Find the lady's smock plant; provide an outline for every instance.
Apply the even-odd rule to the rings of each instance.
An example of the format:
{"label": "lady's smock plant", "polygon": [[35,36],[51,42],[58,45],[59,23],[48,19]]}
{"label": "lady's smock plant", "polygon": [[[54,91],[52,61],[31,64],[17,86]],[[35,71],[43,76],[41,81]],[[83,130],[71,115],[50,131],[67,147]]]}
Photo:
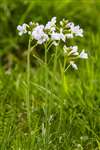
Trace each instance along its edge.
{"label": "lady's smock plant", "polygon": [[[78,67],[76,63],[75,63],[77,59],[86,59],[88,58],[88,54],[83,50],[80,52],[77,45],[70,45],[69,47],[69,43],[68,41],[75,37],[83,37],[83,29],[81,29],[79,25],[77,25],[75,26],[73,22],[69,22],[69,21],[64,19],[57,23],[56,18],[57,17],[53,17],[50,21],[48,21],[46,25],[38,24],[40,23],[31,22],[28,24],[24,23],[23,25],[18,25],[17,28],[19,36],[21,36],[25,34],[28,34],[29,36],[29,42],[27,56],[27,85],[26,98],[28,117],[28,119],[30,127],[31,127],[30,107],[29,98],[30,100],[30,93],[29,95],[30,89],[30,55],[32,50],[38,45],[44,45],[45,51],[45,63],[44,61],[45,67],[45,88],[47,88],[47,74],[46,70],[47,66],[47,54],[49,49],[50,49],[53,45],[55,49],[55,53],[57,53],[56,49],[60,47],[62,50],[62,52],[61,52],[64,59],[63,73],[64,71],[65,73],[70,66],[76,70],[78,70]],[[66,64],[68,64],[67,68],[66,65]],[[57,59],[56,57],[55,59]]]}

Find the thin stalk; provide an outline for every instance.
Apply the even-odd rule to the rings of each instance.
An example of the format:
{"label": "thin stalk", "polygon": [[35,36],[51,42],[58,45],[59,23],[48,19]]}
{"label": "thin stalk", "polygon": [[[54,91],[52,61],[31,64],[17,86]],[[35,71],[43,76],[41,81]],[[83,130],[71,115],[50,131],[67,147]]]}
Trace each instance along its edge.
{"label": "thin stalk", "polygon": [[[56,45],[55,52],[54,59],[54,63],[53,72],[55,78],[57,64],[57,60],[58,50],[58,46],[57,47]],[[58,45],[59,45],[60,42],[58,42]],[[54,81],[55,83],[55,79],[54,77]]]}
{"label": "thin stalk", "polygon": [[[62,83],[61,86],[62,100],[60,104],[60,115],[59,120],[60,118],[59,123],[58,130],[60,131],[61,130],[62,122],[63,118],[62,120],[63,116],[62,118],[63,114],[63,110],[64,96],[64,84],[65,80],[64,82],[65,78],[65,71],[66,61],[66,57],[64,57],[63,65],[62,63],[61,66],[61,79]],[[67,72],[68,67],[66,70]]]}
{"label": "thin stalk", "polygon": [[27,113],[27,117],[29,128],[30,130],[31,128],[31,118],[30,105],[30,54],[31,44],[31,40],[29,39],[28,49],[27,58],[27,83],[26,96],[26,101]]}
{"label": "thin stalk", "polygon": [[71,65],[70,63],[64,71],[64,73],[68,70]]}
{"label": "thin stalk", "polygon": [[[44,144],[44,149],[48,149],[48,99],[47,101],[48,97],[47,92],[45,97],[46,101],[46,103],[45,107],[46,105],[45,114],[45,125],[46,131],[45,140],[45,144],[44,142],[45,146]],[[45,45],[45,88],[48,89],[48,79],[47,66],[47,53],[48,51],[46,43]]]}
{"label": "thin stalk", "polygon": [[54,66],[53,70],[54,76],[55,77],[56,70],[57,64],[57,48],[56,46],[55,53],[54,62]]}
{"label": "thin stalk", "polygon": [[30,51],[30,54],[32,52],[34,48],[39,44],[37,42],[35,45],[31,47],[29,51]]}
{"label": "thin stalk", "polygon": [[[55,49],[53,63],[53,71],[52,82],[52,86],[51,89],[53,93],[55,89],[55,87],[56,76],[57,66],[57,49],[58,51],[57,46]],[[50,105],[52,106],[52,101],[50,101]],[[51,98],[52,99],[53,99],[52,95]]]}

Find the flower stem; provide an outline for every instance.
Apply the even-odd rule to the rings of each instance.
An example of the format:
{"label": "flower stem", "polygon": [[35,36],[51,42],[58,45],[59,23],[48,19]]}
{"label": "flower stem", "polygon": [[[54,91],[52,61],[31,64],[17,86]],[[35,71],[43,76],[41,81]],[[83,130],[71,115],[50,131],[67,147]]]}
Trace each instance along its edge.
{"label": "flower stem", "polygon": [[64,71],[64,73],[68,70],[71,65],[70,63]]}
{"label": "flower stem", "polygon": [[31,129],[31,118],[30,105],[30,53],[31,43],[31,39],[29,39],[28,47],[27,58],[27,83],[26,96],[26,101],[27,113],[27,117],[29,128],[30,131]]}
{"label": "flower stem", "polygon": [[[44,149],[48,149],[48,99],[47,101],[48,97],[47,93],[46,92],[45,99],[45,126],[46,130],[45,139],[45,144],[44,142],[45,146],[44,144]],[[46,43],[45,45],[45,88],[48,89],[48,76],[47,63],[47,55],[48,51]]]}

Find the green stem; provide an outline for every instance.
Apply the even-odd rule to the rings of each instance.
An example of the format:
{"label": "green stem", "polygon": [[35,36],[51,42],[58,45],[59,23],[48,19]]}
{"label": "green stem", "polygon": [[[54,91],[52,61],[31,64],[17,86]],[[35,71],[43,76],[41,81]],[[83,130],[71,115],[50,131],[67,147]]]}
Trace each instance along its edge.
{"label": "green stem", "polygon": [[30,105],[30,54],[31,44],[31,40],[29,39],[28,49],[27,58],[27,86],[26,95],[26,99],[27,113],[27,117],[29,128],[30,130],[31,128],[31,118]]}
{"label": "green stem", "polygon": [[[57,47],[56,45],[55,50],[54,60],[54,64],[53,73],[55,78],[57,64],[57,59],[58,55],[57,57],[58,53],[58,46]],[[58,42],[58,44],[59,46],[60,42]],[[55,81],[54,80],[54,82],[55,82]]]}
{"label": "green stem", "polygon": [[34,48],[39,44],[37,42],[35,45],[31,47],[29,51],[30,51],[30,54],[32,52]]}
{"label": "green stem", "polygon": [[62,122],[63,108],[64,98],[65,92],[64,94],[64,89],[65,75],[65,71],[67,71],[67,69],[71,66],[69,66],[65,69],[67,59],[66,58],[65,56],[64,59],[63,64],[61,64],[61,80],[62,82],[61,86],[62,100],[60,104],[60,115],[59,120],[60,118],[59,123],[58,130],[60,131],[61,130]]}
{"label": "green stem", "polygon": [[[45,112],[45,125],[46,131],[45,140],[45,144],[44,142],[45,146],[44,144],[44,149],[48,149],[48,99],[47,101],[48,97],[47,92],[45,97],[46,101],[45,99],[46,104],[45,107],[46,105]],[[45,45],[45,88],[48,89],[48,79],[47,66],[47,55],[48,51],[46,43]]]}
{"label": "green stem", "polygon": [[54,71],[53,69],[54,76],[55,78],[57,64],[57,46],[55,50],[55,51],[54,64],[54,69],[53,67]]}
{"label": "green stem", "polygon": [[64,71],[64,73],[68,70],[71,65],[70,63]]}

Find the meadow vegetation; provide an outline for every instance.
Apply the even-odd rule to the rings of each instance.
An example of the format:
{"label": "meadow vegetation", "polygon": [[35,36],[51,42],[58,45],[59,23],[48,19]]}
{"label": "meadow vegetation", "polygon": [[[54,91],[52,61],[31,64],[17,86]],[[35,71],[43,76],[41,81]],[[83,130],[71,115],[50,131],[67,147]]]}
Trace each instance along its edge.
{"label": "meadow vegetation", "polygon": [[[1,24],[0,33],[0,150],[100,150],[100,4],[99,0],[87,0],[89,1],[82,0],[78,1],[76,0],[56,0],[52,1],[44,0],[35,0],[31,1],[25,0],[0,0],[0,26]],[[57,16],[59,22],[63,17],[78,24],[84,29],[84,36],[82,39],[78,38],[73,41],[73,45],[79,45],[80,49],[84,48],[88,53],[88,59],[86,60],[77,61],[78,66],[78,70],[74,70],[70,67],[65,74],[62,74],[62,70],[59,63],[59,59],[63,60],[57,56],[57,58],[53,57],[53,49],[51,48],[48,54],[48,63],[46,67],[43,63],[45,52],[43,47],[37,46],[31,56],[30,83],[30,100],[28,105],[26,102],[26,93],[27,85],[26,78],[27,74],[26,69],[27,63],[26,58],[27,54],[28,36],[19,37],[16,29],[17,25],[30,22],[30,20],[44,24],[54,16]],[[29,123],[28,117],[27,105],[31,106],[30,107],[29,111],[31,123]],[[58,54],[62,51],[61,47],[58,48]],[[34,57],[34,52],[37,57]],[[52,59],[54,59],[54,65]]]}

